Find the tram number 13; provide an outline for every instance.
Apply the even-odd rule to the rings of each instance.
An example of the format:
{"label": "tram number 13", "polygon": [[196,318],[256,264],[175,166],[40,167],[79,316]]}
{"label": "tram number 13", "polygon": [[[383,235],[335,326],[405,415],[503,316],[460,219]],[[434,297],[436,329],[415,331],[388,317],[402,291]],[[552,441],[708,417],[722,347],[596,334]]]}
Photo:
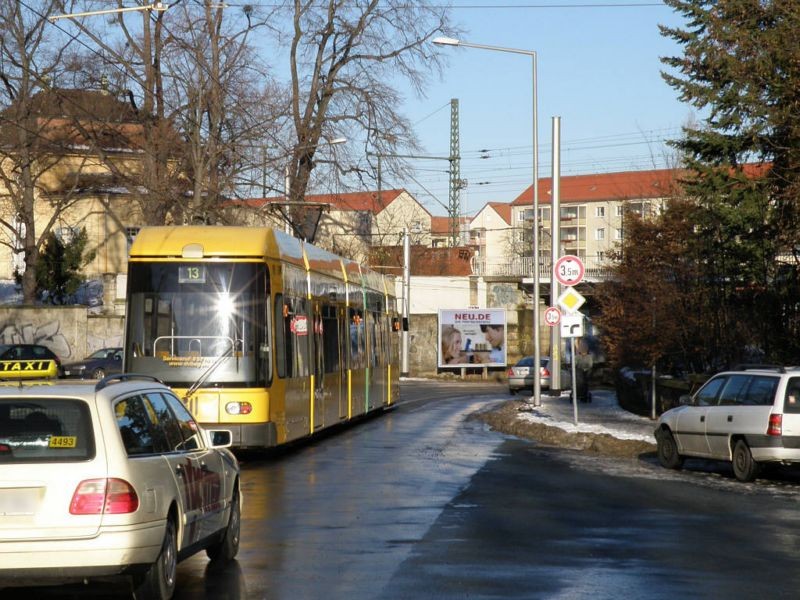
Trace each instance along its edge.
{"label": "tram number 13", "polygon": [[193,265],[191,266],[185,265],[179,267],[179,271],[178,275],[179,283],[205,283],[205,275],[206,277],[205,265]]}

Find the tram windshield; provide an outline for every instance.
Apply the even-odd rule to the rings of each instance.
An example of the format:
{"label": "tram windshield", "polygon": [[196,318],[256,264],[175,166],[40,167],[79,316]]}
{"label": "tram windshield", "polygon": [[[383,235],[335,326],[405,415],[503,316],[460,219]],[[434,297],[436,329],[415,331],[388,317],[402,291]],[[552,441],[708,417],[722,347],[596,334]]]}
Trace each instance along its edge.
{"label": "tram windshield", "polygon": [[173,386],[189,386],[201,378],[205,379],[204,387],[265,385],[267,377],[268,352],[265,316],[265,303],[269,288],[265,265],[247,263],[131,263],[129,267],[127,320],[125,344],[125,371],[150,374]]}

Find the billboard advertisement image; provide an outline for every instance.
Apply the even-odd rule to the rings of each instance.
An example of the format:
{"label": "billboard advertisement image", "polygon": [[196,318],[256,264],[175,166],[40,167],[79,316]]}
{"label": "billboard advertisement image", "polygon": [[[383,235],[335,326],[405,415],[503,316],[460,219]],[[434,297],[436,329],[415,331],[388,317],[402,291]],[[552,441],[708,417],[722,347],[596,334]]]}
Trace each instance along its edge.
{"label": "billboard advertisement image", "polygon": [[441,309],[439,313],[439,340],[438,367],[506,366],[506,309]]}

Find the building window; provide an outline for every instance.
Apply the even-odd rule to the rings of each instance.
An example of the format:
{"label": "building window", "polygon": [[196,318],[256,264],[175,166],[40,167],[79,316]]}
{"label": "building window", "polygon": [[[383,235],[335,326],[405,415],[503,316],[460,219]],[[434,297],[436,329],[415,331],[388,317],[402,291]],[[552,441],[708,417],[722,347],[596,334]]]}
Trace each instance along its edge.
{"label": "building window", "polygon": [[624,214],[624,206],[621,204],[616,206],[616,216],[618,217],[622,217]]}
{"label": "building window", "polygon": [[615,240],[622,240],[623,238],[623,232],[622,228],[616,228],[615,231]]}
{"label": "building window", "polygon": [[549,221],[550,219],[550,207],[543,207],[539,209],[540,220],[543,221]]}
{"label": "building window", "polygon": [[603,251],[599,251],[596,256],[598,262],[602,262],[603,261],[605,257],[605,253]]}
{"label": "building window", "polygon": [[371,233],[372,219],[372,214],[368,211],[359,211],[357,214],[357,234],[361,236],[366,236]]}
{"label": "building window", "polygon": [[521,221],[528,221],[532,220],[533,216],[533,209],[524,209],[524,210],[518,213],[518,220]]}
{"label": "building window", "polygon": [[603,228],[597,228],[595,231],[595,240],[600,241],[604,240],[605,238],[605,229]]}
{"label": "building window", "polygon": [[422,231],[422,222],[419,220],[413,220],[410,226],[410,232],[413,233],[421,233]]}
{"label": "building window", "polygon": [[129,250],[134,240],[138,234],[141,228],[139,227],[125,227],[125,232],[127,241],[128,249]]}
{"label": "building window", "polygon": [[66,246],[73,242],[77,236],[77,230],[72,227],[60,227],[54,229],[53,232],[55,236],[60,242]]}
{"label": "building window", "polygon": [[595,208],[595,216],[598,217],[605,217],[605,207],[603,206],[598,206],[596,207]]}

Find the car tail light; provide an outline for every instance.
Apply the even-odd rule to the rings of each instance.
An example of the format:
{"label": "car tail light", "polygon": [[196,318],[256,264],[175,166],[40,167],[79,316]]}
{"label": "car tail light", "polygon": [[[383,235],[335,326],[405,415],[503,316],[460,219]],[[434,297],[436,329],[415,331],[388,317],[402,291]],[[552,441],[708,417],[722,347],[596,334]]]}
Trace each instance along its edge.
{"label": "car tail light", "polygon": [[769,417],[769,422],[767,431],[767,435],[776,436],[782,435],[782,414],[771,414]]}
{"label": "car tail light", "polygon": [[246,415],[251,413],[253,409],[252,405],[248,402],[230,402],[225,405],[225,409],[228,414],[235,415]]}
{"label": "car tail light", "polygon": [[514,375],[513,368],[508,368],[507,372],[507,376],[509,376],[509,377]]}
{"label": "car tail light", "polygon": [[138,497],[133,487],[125,480],[114,478],[85,480],[78,484],[71,501],[69,513],[77,515],[116,514],[132,513],[137,510],[139,503]]}
{"label": "car tail light", "polygon": [[541,367],[540,369],[540,373],[541,377],[549,377],[550,375],[549,369],[546,367]]}

